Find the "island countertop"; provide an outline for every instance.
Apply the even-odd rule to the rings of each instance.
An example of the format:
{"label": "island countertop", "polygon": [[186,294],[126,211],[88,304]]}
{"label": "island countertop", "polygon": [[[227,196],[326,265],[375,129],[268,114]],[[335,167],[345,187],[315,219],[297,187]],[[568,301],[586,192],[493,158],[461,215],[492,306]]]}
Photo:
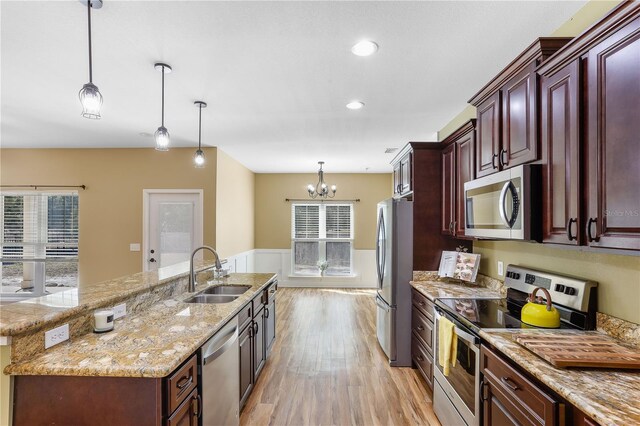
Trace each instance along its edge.
{"label": "island countertop", "polygon": [[[166,377],[231,319],[254,297],[276,279],[276,274],[235,273],[227,277],[217,280],[215,285],[248,285],[252,287],[234,301],[222,304],[200,304],[183,302],[194,293],[187,293],[158,302],[145,311],[117,320],[114,331],[103,334],[91,333],[58,345],[31,359],[9,365],[4,369],[5,374],[22,375],[104,376],[109,377]],[[208,285],[200,284],[196,291],[202,291]]]}
{"label": "island countertop", "polygon": [[[517,343],[513,338],[515,332],[525,332],[521,329],[515,330],[481,330],[480,335],[483,339],[493,346],[529,373],[594,420],[603,426],[640,424],[640,371],[605,369],[559,368],[555,367]],[[525,331],[529,333],[549,334],[576,333],[587,334],[600,333],[596,331],[552,330],[532,330]]]}

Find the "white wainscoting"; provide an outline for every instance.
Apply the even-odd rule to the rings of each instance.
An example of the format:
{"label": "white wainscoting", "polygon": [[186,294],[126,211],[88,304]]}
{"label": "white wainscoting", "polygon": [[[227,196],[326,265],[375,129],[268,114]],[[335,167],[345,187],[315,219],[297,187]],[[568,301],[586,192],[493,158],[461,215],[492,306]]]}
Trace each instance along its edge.
{"label": "white wainscoting", "polygon": [[354,250],[353,254],[354,270],[354,275],[349,277],[315,277],[291,276],[291,249],[255,249],[228,257],[225,268],[229,268],[230,272],[270,272],[277,273],[279,285],[284,287],[353,288],[375,288],[377,279],[375,269],[375,250]]}

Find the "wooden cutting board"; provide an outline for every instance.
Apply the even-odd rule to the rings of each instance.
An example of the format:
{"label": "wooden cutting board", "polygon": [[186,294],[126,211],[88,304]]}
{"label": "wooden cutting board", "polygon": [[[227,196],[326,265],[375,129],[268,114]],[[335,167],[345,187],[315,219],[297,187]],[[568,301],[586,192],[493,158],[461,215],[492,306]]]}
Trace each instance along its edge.
{"label": "wooden cutting board", "polygon": [[621,345],[614,339],[605,335],[581,334],[558,334],[554,335],[546,334],[539,334],[517,333],[515,337],[515,341],[556,367],[562,368],[567,367],[585,367],[631,369],[640,369],[640,350],[634,350]]}

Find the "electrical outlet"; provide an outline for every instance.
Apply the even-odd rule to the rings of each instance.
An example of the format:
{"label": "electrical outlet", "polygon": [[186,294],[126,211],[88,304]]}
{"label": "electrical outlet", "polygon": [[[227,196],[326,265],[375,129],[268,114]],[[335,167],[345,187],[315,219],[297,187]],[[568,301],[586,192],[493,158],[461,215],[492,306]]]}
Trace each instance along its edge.
{"label": "electrical outlet", "polygon": [[122,317],[126,315],[126,303],[122,303],[122,304],[114,306],[113,309],[114,315],[114,319],[117,319]]}
{"label": "electrical outlet", "polygon": [[67,323],[55,328],[51,330],[45,332],[45,350],[51,347],[69,339],[69,327],[68,323]]}
{"label": "electrical outlet", "polygon": [[141,248],[139,243],[131,243],[130,246],[130,251],[133,252],[138,252],[142,249]]}
{"label": "electrical outlet", "polygon": [[497,263],[498,275],[500,276],[504,276],[504,265],[502,261],[498,261]]}

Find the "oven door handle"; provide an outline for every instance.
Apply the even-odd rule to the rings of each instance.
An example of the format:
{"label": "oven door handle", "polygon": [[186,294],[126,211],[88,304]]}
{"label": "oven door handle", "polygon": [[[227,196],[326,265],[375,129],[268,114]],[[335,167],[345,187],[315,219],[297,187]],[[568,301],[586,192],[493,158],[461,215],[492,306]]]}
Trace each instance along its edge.
{"label": "oven door handle", "polygon": [[[461,329],[454,323],[454,328],[457,336],[468,343],[473,346],[477,346],[479,343],[479,338]],[[435,314],[436,318],[436,322],[437,321],[444,316],[440,312],[437,308]]]}

